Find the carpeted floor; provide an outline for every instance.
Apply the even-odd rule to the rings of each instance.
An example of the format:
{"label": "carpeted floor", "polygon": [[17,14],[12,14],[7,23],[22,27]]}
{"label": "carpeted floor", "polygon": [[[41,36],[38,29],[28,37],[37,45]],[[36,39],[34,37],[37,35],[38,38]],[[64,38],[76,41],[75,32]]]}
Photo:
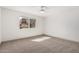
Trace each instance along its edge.
{"label": "carpeted floor", "polygon": [[39,39],[39,42],[37,42],[38,40],[37,41],[33,39],[44,37],[47,37],[45,36],[35,36],[37,37],[33,37],[24,39],[15,40],[13,41],[3,42],[0,46],[0,52],[3,53],[78,53],[79,51],[79,43],[75,42],[69,41],[66,40],[53,37],[51,37],[45,40],[41,41]]}

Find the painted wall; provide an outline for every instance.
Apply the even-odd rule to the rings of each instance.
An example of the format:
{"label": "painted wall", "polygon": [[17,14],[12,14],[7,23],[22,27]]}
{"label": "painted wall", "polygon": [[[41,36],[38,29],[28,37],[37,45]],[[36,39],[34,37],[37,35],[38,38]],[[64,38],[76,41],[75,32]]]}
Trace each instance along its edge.
{"label": "painted wall", "polygon": [[[37,35],[43,34],[43,18],[38,16],[33,15],[25,13],[12,10],[6,9],[7,8],[2,8],[2,29],[3,27],[2,32],[2,41],[12,40],[15,39],[24,38]],[[20,22],[19,17],[20,16],[30,17],[33,18],[31,17],[36,18],[36,28],[20,29],[19,28],[19,20]]]}
{"label": "painted wall", "polygon": [[1,7],[0,9],[0,44],[1,42]]}
{"label": "painted wall", "polygon": [[79,7],[55,7],[51,12],[52,14],[46,19],[45,24],[45,34],[52,36],[58,37],[66,39],[75,41],[79,42]]}

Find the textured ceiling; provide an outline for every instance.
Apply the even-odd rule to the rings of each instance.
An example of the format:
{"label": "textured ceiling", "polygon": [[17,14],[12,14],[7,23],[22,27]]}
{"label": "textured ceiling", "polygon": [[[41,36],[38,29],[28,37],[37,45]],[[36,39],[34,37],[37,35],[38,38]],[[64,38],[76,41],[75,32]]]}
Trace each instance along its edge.
{"label": "textured ceiling", "polygon": [[72,7],[62,6],[63,7],[57,6],[47,6],[45,13],[41,14],[40,11],[41,7],[39,6],[3,6],[1,7],[6,8],[19,11],[28,13],[33,14],[39,16],[46,17],[56,12],[60,11],[73,10],[74,12],[74,9],[78,9],[79,11],[79,7],[75,7],[71,6]]}
{"label": "textured ceiling", "polygon": [[6,8],[19,11],[29,13],[40,16],[44,16],[42,17],[46,16],[47,10],[50,8],[48,7],[47,6],[45,13],[41,14],[40,11],[41,7],[39,6],[3,6],[3,8]]}

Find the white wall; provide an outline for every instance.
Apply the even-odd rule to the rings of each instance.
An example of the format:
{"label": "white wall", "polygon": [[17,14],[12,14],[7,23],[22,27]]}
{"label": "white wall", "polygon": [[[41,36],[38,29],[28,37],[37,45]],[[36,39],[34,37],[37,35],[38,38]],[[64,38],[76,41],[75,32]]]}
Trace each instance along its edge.
{"label": "white wall", "polygon": [[[79,41],[79,7],[53,7],[55,8],[50,11],[51,15],[50,15],[46,18],[45,19],[41,17],[25,13],[16,11],[3,8],[2,11],[2,41],[12,40],[15,39],[27,37],[38,35],[43,34],[43,32],[48,35],[62,38],[75,41]],[[36,18],[37,20],[36,24],[36,28],[34,29],[29,29],[31,28],[27,29],[19,29],[19,16],[23,16]],[[44,22],[46,23],[43,23]]]}
{"label": "white wall", "polygon": [[0,9],[0,44],[1,42],[1,7]]}
{"label": "white wall", "polygon": [[[38,16],[33,15],[25,13],[12,10],[6,9],[7,8],[2,8],[2,28],[3,26],[2,33],[2,41],[12,40],[15,39],[24,38],[37,35],[43,34],[43,18],[42,18]],[[36,28],[20,29],[19,28],[19,20],[20,22],[19,17],[20,16],[30,17],[33,18],[31,17],[36,18]]]}
{"label": "white wall", "polygon": [[46,34],[52,36],[58,37],[66,39],[75,41],[79,42],[79,7],[56,7],[51,11],[52,15],[49,16],[46,20],[45,25],[45,30],[46,28],[45,33]]}

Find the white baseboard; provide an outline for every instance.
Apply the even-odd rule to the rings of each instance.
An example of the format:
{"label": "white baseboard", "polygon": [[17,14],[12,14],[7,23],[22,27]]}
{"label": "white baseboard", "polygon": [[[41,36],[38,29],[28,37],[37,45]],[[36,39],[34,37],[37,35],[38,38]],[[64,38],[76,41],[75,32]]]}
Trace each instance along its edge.
{"label": "white baseboard", "polygon": [[16,40],[28,38],[39,36],[41,36],[45,34],[40,34],[38,35],[37,35],[26,37],[14,39],[5,40],[1,41],[4,42]]}
{"label": "white baseboard", "polygon": [[58,36],[46,34],[44,34],[50,37],[53,37],[66,40],[75,42],[79,43],[79,40],[74,40],[67,38]]}

